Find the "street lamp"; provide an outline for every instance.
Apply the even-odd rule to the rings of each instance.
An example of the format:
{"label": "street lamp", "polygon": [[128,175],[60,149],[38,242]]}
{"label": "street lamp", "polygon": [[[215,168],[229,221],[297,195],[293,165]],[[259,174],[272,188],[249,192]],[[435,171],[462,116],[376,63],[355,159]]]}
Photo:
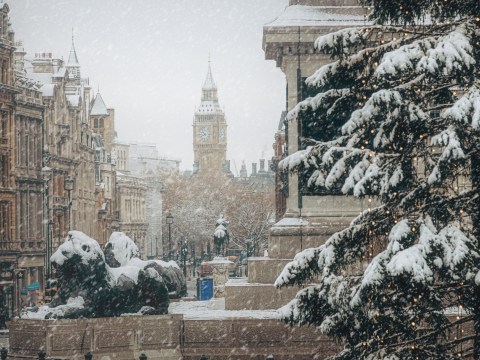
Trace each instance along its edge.
{"label": "street lamp", "polygon": [[[50,227],[52,223],[50,219],[49,194],[49,182],[52,178],[52,169],[47,166],[44,166],[41,171],[44,183],[44,197],[45,211],[44,222],[45,230],[44,230],[46,242],[45,255],[45,269],[46,279],[49,279],[51,274],[50,260],[51,252],[51,238]],[[47,160],[44,158],[44,162]]]}
{"label": "street lamp", "polygon": [[58,241],[57,246],[59,246],[61,241],[61,224],[60,220],[61,218],[64,214],[64,208],[62,207],[56,207],[55,210],[55,214],[57,218],[58,224]]}
{"label": "street lamp", "polygon": [[181,252],[183,263],[183,273],[186,278],[187,275],[186,266],[186,262],[188,251],[187,242],[188,241],[184,240],[181,246]]}
{"label": "street lamp", "polygon": [[172,253],[171,234],[171,226],[173,223],[174,218],[170,212],[171,211],[167,211],[166,216],[166,222],[168,226],[169,234],[169,255],[168,259],[171,260],[172,258]]}
{"label": "street lamp", "polygon": [[72,230],[71,229],[71,203],[72,205],[71,196],[71,191],[73,190],[74,186],[74,179],[71,177],[69,176],[64,179],[64,187],[68,192],[68,231]]}
{"label": "street lamp", "polygon": [[191,244],[191,257],[193,260],[192,273],[192,277],[196,276],[195,275],[196,264],[195,251],[195,242],[194,240]]}

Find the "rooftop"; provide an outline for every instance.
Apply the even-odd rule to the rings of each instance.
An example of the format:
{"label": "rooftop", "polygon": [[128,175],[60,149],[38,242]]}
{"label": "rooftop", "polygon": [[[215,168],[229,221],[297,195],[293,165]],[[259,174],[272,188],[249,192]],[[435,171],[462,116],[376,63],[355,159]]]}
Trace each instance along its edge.
{"label": "rooftop", "polygon": [[364,25],[365,21],[364,9],[360,6],[315,6],[293,5],[286,8],[283,13],[270,23],[265,24],[265,27],[273,27],[314,26],[357,26]]}

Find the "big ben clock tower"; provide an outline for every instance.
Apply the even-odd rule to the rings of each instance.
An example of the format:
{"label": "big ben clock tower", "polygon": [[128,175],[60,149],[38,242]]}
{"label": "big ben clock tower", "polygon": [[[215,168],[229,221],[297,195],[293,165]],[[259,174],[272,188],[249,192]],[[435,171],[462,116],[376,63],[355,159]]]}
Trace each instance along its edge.
{"label": "big ben clock tower", "polygon": [[201,174],[212,172],[221,172],[225,171],[227,143],[227,126],[224,112],[221,108],[218,101],[217,88],[212,76],[210,60],[209,61],[208,70],[206,79],[202,88],[202,96],[200,106],[196,109],[194,117],[193,128],[194,160],[194,172]]}

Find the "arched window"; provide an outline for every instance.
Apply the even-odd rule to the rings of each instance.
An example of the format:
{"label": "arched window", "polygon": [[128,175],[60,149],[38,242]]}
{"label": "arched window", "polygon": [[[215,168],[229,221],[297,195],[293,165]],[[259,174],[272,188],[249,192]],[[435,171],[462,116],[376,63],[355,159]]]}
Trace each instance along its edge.
{"label": "arched window", "polygon": [[94,128],[98,128],[98,119],[94,119]]}
{"label": "arched window", "polygon": [[102,128],[104,127],[104,119],[102,118],[100,118],[99,127]]}

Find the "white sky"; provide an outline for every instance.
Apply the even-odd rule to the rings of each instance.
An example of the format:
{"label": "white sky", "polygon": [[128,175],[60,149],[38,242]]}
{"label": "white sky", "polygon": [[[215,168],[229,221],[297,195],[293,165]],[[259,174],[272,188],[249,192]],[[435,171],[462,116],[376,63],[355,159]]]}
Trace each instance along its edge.
{"label": "white sky", "polygon": [[192,128],[194,108],[200,104],[201,89],[207,70],[209,51],[211,55],[213,75],[219,89],[219,101],[226,111],[228,127],[228,147],[227,158],[232,160],[231,167],[235,173],[234,161],[239,171],[243,159],[250,173],[252,162],[271,157],[275,131],[282,111],[285,106],[285,78],[273,61],[265,61],[262,46],[263,25],[278,16],[288,4],[287,0],[27,0],[9,0],[10,14],[16,41],[22,40],[28,57],[37,52],[53,52],[54,56],[68,59],[71,41],[71,32],[74,27],[76,49],[83,77],[90,77],[90,83],[96,92],[98,84],[107,106],[116,109],[116,128],[120,141],[157,143],[160,154],[182,159],[182,169],[191,169],[193,161]]}

